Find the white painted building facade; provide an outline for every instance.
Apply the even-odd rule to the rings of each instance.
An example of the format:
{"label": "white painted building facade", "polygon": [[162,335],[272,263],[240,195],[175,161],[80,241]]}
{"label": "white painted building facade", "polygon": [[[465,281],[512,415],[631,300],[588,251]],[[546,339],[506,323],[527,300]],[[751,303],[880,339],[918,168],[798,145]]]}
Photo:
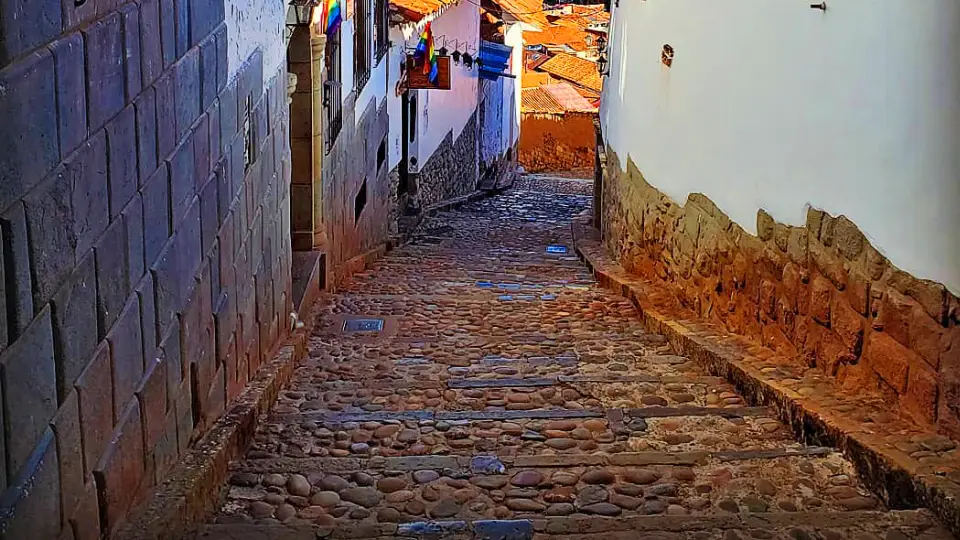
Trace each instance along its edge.
{"label": "white painted building facade", "polygon": [[[960,218],[960,17],[960,4],[954,0],[911,2],[864,0],[827,1],[827,10],[811,9],[810,2],[771,2],[764,0],[733,0],[721,3],[698,0],[621,0],[612,7],[609,78],[605,81],[601,112],[605,138],[624,166],[629,156],[651,184],[680,203],[695,191],[706,195],[743,228],[754,233],[757,209],[763,208],[780,222],[803,225],[807,205],[848,216],[890,261],[912,274],[944,283],[955,293],[960,292],[960,242],[955,235]],[[675,50],[672,68],[660,63],[665,43]]]}
{"label": "white painted building facade", "polygon": [[[391,31],[390,69],[388,85],[390,89],[388,106],[391,118],[390,133],[390,167],[398,165],[401,159],[401,96],[394,92],[401,75],[400,68],[406,54],[412,54],[418,43],[422,32],[427,22],[431,22],[437,50],[445,45],[452,51],[455,43],[461,52],[469,50],[474,57],[479,49],[479,29],[480,11],[474,3],[463,1],[444,8],[418,21],[392,26]],[[472,115],[476,112],[478,101],[478,78],[476,68],[471,69],[451,62],[451,90],[409,90],[408,98],[415,106],[416,119],[412,123],[416,130],[415,136],[409,141],[408,156],[411,160],[410,171],[414,172],[431,157],[447,134],[452,131],[454,140],[458,138]]]}

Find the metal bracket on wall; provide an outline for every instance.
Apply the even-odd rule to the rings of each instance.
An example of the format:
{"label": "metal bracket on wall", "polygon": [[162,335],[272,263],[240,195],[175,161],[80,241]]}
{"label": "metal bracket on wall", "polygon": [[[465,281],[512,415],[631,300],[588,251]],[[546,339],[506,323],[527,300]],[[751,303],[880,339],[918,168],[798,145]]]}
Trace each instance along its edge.
{"label": "metal bracket on wall", "polygon": [[818,9],[822,11],[826,11],[827,10],[827,6],[825,1],[818,4],[812,4],[811,3],[810,8],[814,9]]}

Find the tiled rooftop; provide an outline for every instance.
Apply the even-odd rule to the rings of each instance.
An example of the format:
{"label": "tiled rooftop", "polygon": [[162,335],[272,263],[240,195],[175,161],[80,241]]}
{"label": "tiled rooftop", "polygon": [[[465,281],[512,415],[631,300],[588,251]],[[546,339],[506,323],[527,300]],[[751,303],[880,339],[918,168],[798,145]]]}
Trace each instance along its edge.
{"label": "tiled rooftop", "polygon": [[564,53],[558,53],[536,69],[550,74],[555,77],[569,81],[577,85],[598,93],[602,90],[602,80],[596,63],[576,56]]}
{"label": "tiled rooftop", "polygon": [[398,13],[404,19],[411,22],[418,22],[427,16],[438,11],[446,6],[458,3],[459,0],[390,0],[391,11]]}

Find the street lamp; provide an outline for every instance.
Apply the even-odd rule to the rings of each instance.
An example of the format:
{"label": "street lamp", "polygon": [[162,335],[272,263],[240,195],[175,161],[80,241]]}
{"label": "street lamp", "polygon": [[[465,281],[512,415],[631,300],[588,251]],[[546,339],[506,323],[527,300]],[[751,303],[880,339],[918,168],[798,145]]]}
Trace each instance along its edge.
{"label": "street lamp", "polygon": [[605,39],[602,35],[598,37],[596,42],[599,54],[603,54],[606,50],[607,42],[606,37]]}

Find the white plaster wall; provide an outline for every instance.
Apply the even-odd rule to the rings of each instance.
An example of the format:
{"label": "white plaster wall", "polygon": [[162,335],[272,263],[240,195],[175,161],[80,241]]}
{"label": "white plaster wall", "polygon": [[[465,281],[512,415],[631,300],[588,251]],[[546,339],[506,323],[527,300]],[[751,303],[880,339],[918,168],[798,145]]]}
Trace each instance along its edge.
{"label": "white plaster wall", "polygon": [[390,171],[398,165],[402,157],[401,135],[402,127],[402,100],[396,93],[396,88],[399,78],[399,68],[404,59],[403,44],[405,39],[401,31],[396,28],[391,28],[390,39],[392,45],[388,54],[384,61],[388,66],[386,75],[387,79],[387,104],[389,120],[388,163]]}
{"label": "white plaster wall", "polygon": [[[385,55],[381,60],[372,67],[370,78],[362,90],[357,99],[356,104],[357,115],[356,122],[360,123],[360,117],[372,101],[374,102],[374,107],[379,108],[387,94],[389,55]],[[375,55],[374,56],[374,62],[376,62]]]}
{"label": "white plaster wall", "polygon": [[257,48],[262,49],[264,82],[268,81],[285,61],[286,53],[283,37],[287,4],[284,0],[224,0],[225,19],[227,27],[228,45],[227,51],[229,80],[234,78],[242,65]]}
{"label": "white plaster wall", "polygon": [[504,38],[504,44],[513,48],[510,66],[510,72],[515,75],[516,79],[502,78],[505,82],[504,97],[509,100],[512,96],[512,102],[505,104],[513,109],[512,114],[504,114],[504,129],[506,133],[512,133],[512,139],[507,142],[511,146],[519,141],[520,135],[521,104],[523,65],[523,49],[524,45],[523,34],[523,28],[521,24],[512,24],[507,28]]}
{"label": "white plaster wall", "polygon": [[[803,225],[806,204],[850,217],[894,264],[917,276],[943,282],[955,293],[960,293],[960,104],[960,7],[958,0],[828,0],[828,11],[812,10],[808,1],[729,0],[720,3],[701,0],[626,0],[615,9],[611,31],[611,75],[605,85],[601,115],[607,139],[625,164],[628,153],[651,183],[682,203],[690,192],[704,192],[741,225],[753,232],[758,208],[764,208],[780,221]],[[660,64],[661,47],[668,42],[677,51],[672,69]]]}
{"label": "white plaster wall", "polygon": [[[411,150],[411,156],[417,157],[419,167],[427,162],[447,134],[452,130],[455,141],[476,109],[478,102],[478,76],[476,67],[469,69],[451,62],[451,90],[417,90],[418,110],[418,131],[416,148]],[[464,43],[468,43],[471,55],[476,57],[479,51],[479,9],[475,3],[463,2],[442,12],[432,23],[437,49],[441,46],[443,36],[449,42],[459,39],[461,53],[465,48]],[[419,29],[407,36],[405,41],[407,48],[414,48],[419,40]]]}

